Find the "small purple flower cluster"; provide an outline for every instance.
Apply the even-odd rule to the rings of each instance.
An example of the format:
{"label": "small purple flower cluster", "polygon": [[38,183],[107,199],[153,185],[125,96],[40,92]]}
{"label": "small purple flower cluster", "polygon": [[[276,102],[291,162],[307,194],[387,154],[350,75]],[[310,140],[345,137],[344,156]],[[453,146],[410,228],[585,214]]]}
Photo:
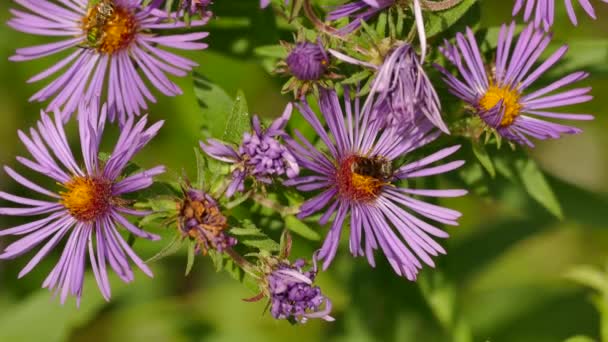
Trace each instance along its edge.
{"label": "small purple flower cluster", "polygon": [[273,317],[277,319],[282,319],[293,320],[300,323],[305,323],[308,318],[319,318],[329,321],[335,320],[329,315],[332,307],[330,300],[323,295],[320,288],[312,285],[317,273],[316,268],[308,271],[302,271],[306,263],[304,259],[298,259],[292,265],[280,264],[267,278],[270,295],[271,305],[270,311]]}
{"label": "small purple flower cluster", "polygon": [[271,124],[267,129],[263,129],[258,117],[254,116],[252,121],[253,131],[244,133],[242,142],[238,149],[215,139],[210,139],[205,143],[201,142],[201,148],[209,155],[218,160],[235,164],[232,173],[232,181],[226,191],[226,196],[231,197],[236,191],[245,192],[245,180],[250,177],[259,182],[269,185],[274,177],[281,177],[294,178],[299,172],[299,167],[294,156],[278,139],[288,137],[284,130],[291,115],[293,105],[289,104],[282,115]]}

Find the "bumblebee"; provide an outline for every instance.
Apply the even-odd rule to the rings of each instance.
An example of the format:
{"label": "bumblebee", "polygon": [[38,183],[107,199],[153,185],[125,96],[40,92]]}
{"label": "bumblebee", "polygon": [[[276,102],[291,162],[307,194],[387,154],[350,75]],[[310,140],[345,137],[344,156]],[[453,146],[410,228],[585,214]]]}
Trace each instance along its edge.
{"label": "bumblebee", "polygon": [[385,181],[390,179],[393,175],[393,171],[392,162],[387,159],[383,157],[376,156],[371,158],[361,157],[357,157],[351,165],[351,171],[358,174],[371,177]]}
{"label": "bumblebee", "polygon": [[84,28],[87,33],[87,44],[91,47],[98,47],[101,42],[103,34],[103,28],[114,14],[115,12],[115,6],[112,0],[90,0],[89,4],[89,8],[87,16],[88,19]]}

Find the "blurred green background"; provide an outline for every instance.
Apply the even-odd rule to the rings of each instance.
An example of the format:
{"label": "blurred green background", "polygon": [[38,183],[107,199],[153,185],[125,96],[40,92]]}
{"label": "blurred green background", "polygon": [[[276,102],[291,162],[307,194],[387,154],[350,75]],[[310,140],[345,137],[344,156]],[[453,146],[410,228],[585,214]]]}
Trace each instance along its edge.
{"label": "blurred green background", "polygon": [[[559,0],[555,40],[572,44],[566,63],[580,64],[593,73],[590,82],[595,100],[576,109],[597,115],[596,121],[580,124],[585,134],[540,144],[531,154],[550,176],[550,181],[563,206],[566,218],[559,222],[519,190],[503,191],[498,199],[488,199],[473,195],[444,203],[465,213],[460,227],[448,228],[451,238],[445,242],[449,254],[440,258],[437,271],[424,271],[418,284],[397,277],[384,261],[372,270],[364,259],[352,259],[344,247],[329,272],[319,275],[319,283],[335,303],[335,323],[313,321],[303,326],[293,326],[263,314],[265,303],[246,303],[241,300],[253,294],[223,273],[215,274],[208,259],[198,258],[192,273],[184,278],[185,256],[180,253],[153,265],[154,280],[138,272],[134,284],[124,285],[114,277],[112,302],[105,303],[89,277],[80,310],[72,300],[62,307],[46,290],[38,289],[59,255],[52,255],[23,280],[15,277],[31,255],[0,264],[0,341],[399,341],[563,341],[575,335],[586,335],[599,341],[602,323],[596,307],[607,306],[605,298],[596,296],[595,291],[572,282],[564,275],[583,263],[603,269],[608,259],[608,144],[606,107],[608,96],[608,7],[595,0],[599,20],[593,21],[580,12],[578,28],[571,27]],[[186,54],[201,64],[198,70],[233,96],[239,88],[247,95],[250,111],[267,117],[279,114],[290,96],[280,96],[281,79],[271,77],[251,51],[253,47],[275,43],[279,37],[273,33],[273,18],[268,11],[257,11],[257,1],[216,0],[220,20],[210,23],[210,50]],[[17,130],[27,128],[38,119],[40,104],[27,102],[29,97],[42,86],[24,81],[54,62],[53,58],[17,64],[7,61],[16,48],[51,41],[14,32],[4,25],[0,27],[0,99],[3,120],[0,126],[0,162],[22,170],[13,157],[27,153],[17,139]],[[163,162],[172,170],[170,174],[194,173],[193,149],[199,138],[200,117],[191,78],[177,80],[185,95],[175,98],[158,97],[158,103],[151,106],[151,117],[167,121],[160,135],[135,160],[146,167]],[[509,20],[513,1],[484,1],[481,10],[482,25],[490,27]],[[601,289],[608,286],[604,276],[578,268],[578,274]],[[296,240],[295,256],[307,256],[321,243]],[[159,245],[137,242],[135,249],[146,258],[159,250]],[[0,188],[11,193],[23,192],[4,173],[0,178]],[[0,3],[0,22],[8,21],[10,1]],[[221,19],[238,16],[237,27],[226,28]],[[18,221],[0,217],[0,227],[10,227]]]}

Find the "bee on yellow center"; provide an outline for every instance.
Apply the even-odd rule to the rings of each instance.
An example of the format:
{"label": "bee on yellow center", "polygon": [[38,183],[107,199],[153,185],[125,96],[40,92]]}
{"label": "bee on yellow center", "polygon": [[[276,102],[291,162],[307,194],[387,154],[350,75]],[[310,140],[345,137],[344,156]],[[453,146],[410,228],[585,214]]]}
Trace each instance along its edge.
{"label": "bee on yellow center", "polygon": [[377,198],[383,186],[389,184],[389,180],[392,175],[392,163],[384,158],[380,157],[369,158],[354,155],[342,160],[336,173],[336,181],[339,195],[355,201],[368,202]]}
{"label": "bee on yellow center", "polygon": [[75,177],[68,182],[64,184],[66,191],[60,192],[61,202],[73,217],[80,221],[88,222],[95,219],[107,212],[112,202],[111,183],[106,180],[88,177]]}
{"label": "bee on yellow center", "polygon": [[506,127],[512,124],[515,119],[520,113],[522,106],[520,103],[520,96],[519,92],[507,86],[503,87],[499,87],[494,85],[491,85],[479,102],[479,106],[485,110],[489,111],[502,101],[502,105],[504,109],[504,114],[500,124],[501,127]]}
{"label": "bee on yellow center", "polygon": [[134,38],[137,31],[137,24],[134,14],[131,10],[122,7],[116,6],[112,0],[93,0],[90,4],[87,14],[83,19],[82,23],[86,36],[85,45],[102,53],[111,54],[128,46]]}

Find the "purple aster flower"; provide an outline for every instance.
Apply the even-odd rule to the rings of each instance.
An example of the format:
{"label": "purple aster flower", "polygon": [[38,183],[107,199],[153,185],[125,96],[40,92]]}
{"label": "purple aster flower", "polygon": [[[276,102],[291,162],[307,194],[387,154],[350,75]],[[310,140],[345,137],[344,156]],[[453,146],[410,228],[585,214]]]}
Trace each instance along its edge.
{"label": "purple aster flower", "polygon": [[429,265],[435,266],[431,257],[446,252],[432,237],[447,238],[448,234],[423,220],[424,218],[448,225],[457,225],[457,219],[461,216],[459,212],[424,202],[412,196],[452,197],[465,195],[465,190],[437,190],[411,189],[401,186],[399,181],[435,175],[451,171],[461,166],[464,161],[455,161],[439,166],[430,166],[435,162],[445,158],[458,150],[459,146],[445,148],[423,159],[393,169],[395,160],[429,143],[440,135],[428,121],[412,128],[406,137],[394,128],[387,128],[378,120],[373,120],[371,115],[360,113],[358,98],[351,104],[349,90],[345,89],[345,112],[341,108],[339,99],[334,90],[321,90],[318,104],[329,129],[329,133],[306,102],[298,105],[299,110],[314,129],[327,149],[327,153],[319,149],[296,130],[296,136],[302,141],[287,140],[301,167],[310,170],[313,174],[297,177],[284,183],[305,192],[321,190],[319,194],[303,204],[298,215],[301,219],[324,210],[319,222],[324,225],[335,215],[329,232],[318,254],[319,260],[324,260],[324,270],[328,267],[335,256],[346,217],[350,214],[350,230],[349,248],[354,256],[367,256],[368,262],[374,267],[374,251],[380,247],[397,274],[406,276],[410,280],[415,280],[418,271],[422,266],[420,260]]}
{"label": "purple aster flower", "polygon": [[108,264],[124,282],[131,282],[134,278],[129,259],[147,275],[152,276],[150,269],[135,253],[119,232],[119,226],[124,227],[126,232],[145,239],[156,240],[160,237],[144,231],[130,223],[124,215],[144,216],[150,213],[132,210],[127,206],[129,202],[119,197],[149,187],[153,182],[153,177],[164,172],[164,165],[138,172],[122,178],[121,174],[133,156],[145,146],[157,133],[163,123],[159,122],[146,129],[146,117],[135,123],[132,117],[126,121],[112,153],[107,161],[101,162],[97,157],[106,119],[105,105],[99,117],[97,111],[93,112],[81,107],[79,123],[80,139],[84,168],[80,167],[69,146],[60,116],[57,112],[53,119],[43,111],[36,128],[30,129],[30,134],[19,131],[19,137],[34,159],[16,157],[19,162],[34,171],[46,175],[61,186],[61,191],[50,191],[34,183],[7,166],[3,167],[9,176],[29,190],[49,197],[44,200],[27,198],[0,192],[0,197],[21,207],[0,207],[0,215],[15,216],[46,216],[28,223],[0,231],[0,236],[24,236],[7,246],[0,255],[0,259],[13,259],[28,252],[37,246],[43,245],[19,274],[19,278],[25,276],[67,236],[63,252],[58,262],[42,285],[60,294],[61,302],[64,303],[68,295],[76,296],[78,304],[82,294],[87,255],[100,291],[107,301],[110,297],[110,284],[108,278]]}
{"label": "purple aster flower", "polygon": [[455,77],[442,68],[444,79],[453,94],[465,101],[471,108],[474,114],[478,115],[490,127],[496,130],[501,136],[520,144],[535,146],[527,136],[542,140],[559,138],[563,134],[580,134],[580,129],[542,120],[536,117],[575,120],[593,120],[593,115],[563,113],[555,112],[561,107],[591,101],[590,87],[562,90],[563,88],[589,77],[587,72],[573,72],[546,86],[534,91],[526,91],[532,84],[563,57],[569,47],[564,45],[556,51],[537,67],[532,68],[551,41],[551,36],[534,29],[533,25],[528,25],[519,36],[513,49],[515,23],[509,26],[503,25],[499,34],[496,58],[492,68],[486,68],[481,57],[481,53],[471,30],[467,29],[466,38],[462,33],[456,36],[457,46],[447,42],[442,52],[458,69],[462,79]]}
{"label": "purple aster flower", "polygon": [[[202,50],[208,45],[197,41],[207,36],[208,32],[182,33],[160,36],[157,30],[183,29],[187,24],[178,19],[176,14],[169,14],[156,8],[143,6],[143,0],[81,0],[63,1],[59,4],[46,0],[19,0],[19,4],[27,10],[13,9],[13,17],[7,24],[18,31],[37,35],[66,37],[59,41],[42,45],[18,49],[10,61],[25,61],[44,57],[69,50],[69,55],[53,66],[31,78],[28,82],[35,82],[45,79],[62,71],[53,81],[31,97],[31,101],[44,101],[51,99],[47,109],[54,110],[61,108],[66,121],[77,107],[80,100],[93,101],[105,93],[109,107],[114,109],[110,118],[113,121],[115,112],[123,123],[126,116],[140,113],[141,109],[147,109],[147,101],[157,101],[148,88],[147,82],[166,96],[180,95],[182,90],[165,75],[186,76],[196,63],[160,48],[164,47],[188,50]],[[200,26],[205,24],[206,20],[190,21],[190,26]]]}
{"label": "purple aster flower", "polygon": [[312,285],[317,273],[316,263],[312,270],[304,271],[303,268],[306,264],[303,259],[298,259],[291,265],[284,263],[280,263],[276,267],[267,277],[269,297],[271,301],[270,308],[272,316],[276,319],[285,319],[296,322],[304,323],[310,318],[319,318],[329,321],[334,321],[333,317],[329,316],[332,306],[330,300],[322,294],[321,289]]}
{"label": "purple aster flower", "polygon": [[400,129],[406,130],[413,125],[418,125],[421,120],[427,120],[449,135],[449,131],[441,116],[441,105],[435,89],[426,74],[414,49],[408,44],[403,44],[392,51],[379,68],[374,80],[370,93],[364,107],[363,112],[369,111],[373,108],[372,114],[378,115],[378,119],[386,122],[388,126],[395,126]]}
{"label": "purple aster flower", "polygon": [[197,244],[196,246],[198,251],[205,255],[209,249],[217,250],[220,253],[236,244],[237,240],[225,233],[229,226],[227,219],[222,213],[216,201],[204,191],[192,188],[184,189],[184,197],[179,206],[178,226],[182,235],[195,240]]}
{"label": "purple aster flower", "polygon": [[208,139],[206,144],[201,141],[200,145],[205,153],[218,160],[235,164],[232,174],[232,180],[226,192],[226,196],[230,197],[237,191],[243,192],[245,179],[251,177],[260,182],[267,184],[272,183],[272,178],[284,176],[291,178],[295,177],[299,172],[299,167],[295,158],[289,150],[278,141],[286,136],[284,129],[291,115],[292,105],[288,104],[280,118],[276,119],[266,130],[262,129],[259,118],[255,115],[252,120],[253,132],[244,133],[242,142],[237,151],[231,146],[214,139]]}
{"label": "purple aster flower", "polygon": [[[545,30],[549,30],[554,21],[555,0],[516,0],[512,15],[515,16],[524,8],[524,20],[527,21],[531,18],[534,12],[534,25],[538,28],[542,24]],[[591,18],[596,19],[595,11],[589,0],[576,0],[584,10]],[[564,0],[568,15],[571,21],[574,25],[578,24],[574,8],[573,9],[572,0]],[[599,0],[607,4],[608,0]]]}
{"label": "purple aster flower", "polygon": [[302,81],[313,81],[320,80],[327,70],[329,63],[329,57],[319,39],[318,43],[304,42],[298,43],[290,52],[286,60],[287,67],[290,73],[298,79]]}
{"label": "purple aster flower", "polygon": [[270,4],[270,0],[260,0],[260,8],[265,8],[269,6]]}

